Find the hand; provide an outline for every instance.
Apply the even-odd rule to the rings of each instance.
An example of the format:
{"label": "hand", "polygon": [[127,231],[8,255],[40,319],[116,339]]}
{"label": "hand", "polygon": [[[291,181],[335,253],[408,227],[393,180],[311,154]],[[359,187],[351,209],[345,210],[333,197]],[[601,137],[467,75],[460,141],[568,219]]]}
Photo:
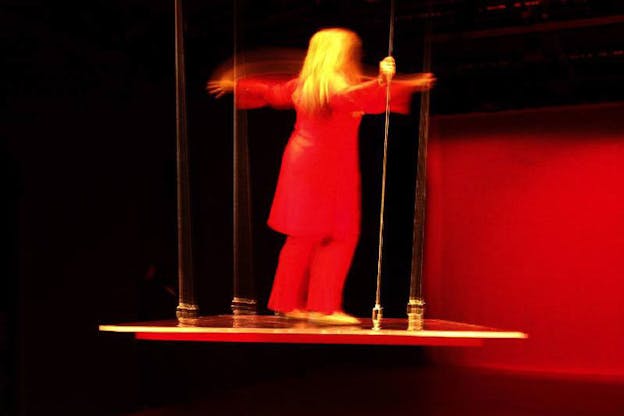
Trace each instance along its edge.
{"label": "hand", "polygon": [[207,82],[206,87],[207,92],[212,95],[215,95],[215,98],[219,98],[228,93],[232,92],[234,88],[235,84],[232,80],[223,79],[221,80],[212,80]]}
{"label": "hand", "polygon": [[436,80],[435,76],[431,73],[423,73],[414,75],[410,80],[409,78],[409,83],[420,90],[426,91],[432,88]]}
{"label": "hand", "polygon": [[386,81],[390,81],[396,73],[396,65],[395,60],[392,56],[388,56],[382,60],[379,64],[380,78]]}

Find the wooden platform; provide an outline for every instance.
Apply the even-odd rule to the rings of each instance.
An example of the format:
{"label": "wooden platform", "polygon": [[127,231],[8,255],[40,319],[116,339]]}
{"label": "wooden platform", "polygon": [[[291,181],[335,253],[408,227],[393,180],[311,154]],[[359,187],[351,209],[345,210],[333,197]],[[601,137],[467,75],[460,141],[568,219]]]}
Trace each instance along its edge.
{"label": "wooden platform", "polygon": [[370,345],[452,346],[480,346],[487,340],[515,340],[528,338],[525,333],[514,331],[507,331],[476,325],[449,321],[430,319],[425,320],[424,331],[407,331],[407,319],[388,318],[383,320],[382,329],[377,331],[371,329],[373,324],[368,320],[357,326],[333,326],[317,325],[302,321],[297,321],[278,316],[260,315],[221,315],[200,317],[191,326],[181,325],[175,320],[132,323],[113,325],[100,325],[99,330],[105,332],[133,333],[136,339],[160,341],[181,341],[259,343],[339,344]]}

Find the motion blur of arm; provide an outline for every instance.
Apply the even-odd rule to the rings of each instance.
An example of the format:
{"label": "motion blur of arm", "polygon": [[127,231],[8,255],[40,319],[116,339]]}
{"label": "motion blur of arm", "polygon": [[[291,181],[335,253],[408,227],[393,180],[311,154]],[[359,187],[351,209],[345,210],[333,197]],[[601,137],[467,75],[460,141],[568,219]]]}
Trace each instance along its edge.
{"label": "motion blur of arm", "polygon": [[296,79],[301,66],[304,52],[299,50],[278,48],[267,48],[256,51],[241,53],[217,67],[206,85],[206,91],[217,98],[236,91],[236,106],[241,109],[249,109],[267,106],[280,109],[293,107],[292,94],[296,86]]}
{"label": "motion blur of arm", "polygon": [[389,56],[379,63],[379,75],[377,79],[370,80],[349,88],[343,93],[336,97],[336,105],[347,111],[362,111],[368,114],[379,114],[385,112],[386,90],[389,82],[390,88],[390,108],[392,112],[404,114],[408,114],[410,110],[411,97],[413,93],[429,90],[435,81],[433,74],[429,73],[421,73],[402,75],[396,75],[396,66],[394,58]]}
{"label": "motion blur of arm", "polygon": [[235,81],[226,79],[214,80],[209,81],[206,88],[208,92],[218,98],[235,91],[236,95],[236,104],[239,109],[250,109],[268,106],[278,109],[287,109],[293,107],[292,94],[296,86],[296,80],[289,81],[267,77],[264,78],[254,77],[242,78]]}
{"label": "motion blur of arm", "polygon": [[406,88],[411,88],[415,91],[426,91],[432,88],[435,81],[435,76],[431,73],[420,73],[400,75],[396,78],[396,64],[395,60],[391,55],[379,62],[379,73],[378,82],[381,84],[385,84],[389,82],[396,83],[400,86]]}

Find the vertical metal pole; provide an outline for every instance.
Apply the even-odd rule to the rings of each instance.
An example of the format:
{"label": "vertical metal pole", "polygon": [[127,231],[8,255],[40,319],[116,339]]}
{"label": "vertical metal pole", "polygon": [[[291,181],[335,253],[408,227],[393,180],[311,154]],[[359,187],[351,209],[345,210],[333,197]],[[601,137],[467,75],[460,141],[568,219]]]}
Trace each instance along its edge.
{"label": "vertical metal pole", "polygon": [[[233,110],[233,222],[233,296],[231,304],[231,308],[234,315],[255,314],[257,309],[257,304],[254,294],[252,259],[251,195],[250,182],[249,150],[247,128],[247,112],[237,110],[236,90],[234,91]],[[239,77],[237,71],[239,63],[238,46],[240,37],[238,20],[239,16],[239,0],[234,0],[233,5],[233,76],[235,80]]]}
{"label": "vertical metal pole", "polygon": [[[410,290],[407,308],[408,324],[408,330],[422,330],[424,326],[424,310],[425,304],[422,291],[423,278],[422,274],[423,264],[426,199],[427,148],[429,129],[430,105],[430,90],[422,91],[421,98],[417,166],[414,213],[413,236],[413,246],[410,283]],[[423,72],[431,72],[431,7],[425,28],[423,60]]]}
{"label": "vertical metal pole", "polygon": [[190,195],[189,167],[186,109],[185,85],[184,46],[183,42],[184,26],[182,0],[174,0],[175,12],[175,42],[176,106],[176,144],[177,180],[177,223],[179,303],[177,307],[176,314],[179,322],[184,324],[193,323],[194,318],[198,318],[199,310],[195,300],[191,239],[191,218]]}

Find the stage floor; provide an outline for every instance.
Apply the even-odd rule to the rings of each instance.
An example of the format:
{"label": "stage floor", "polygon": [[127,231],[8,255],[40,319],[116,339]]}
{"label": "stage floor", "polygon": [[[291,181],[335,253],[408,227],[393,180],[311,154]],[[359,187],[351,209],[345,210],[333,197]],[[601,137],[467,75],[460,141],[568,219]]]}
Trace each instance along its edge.
{"label": "stage floor", "polygon": [[181,325],[175,320],[129,323],[114,325],[100,325],[99,330],[103,332],[131,333],[139,340],[256,343],[340,344],[369,345],[454,346],[480,346],[487,340],[516,340],[528,338],[527,334],[516,331],[508,331],[465,323],[426,318],[423,331],[407,331],[407,319],[387,318],[382,320],[382,330],[372,330],[371,319],[365,320],[363,324],[354,326],[338,326],[318,325],[277,316],[263,315],[221,315],[199,317],[192,325]]}

